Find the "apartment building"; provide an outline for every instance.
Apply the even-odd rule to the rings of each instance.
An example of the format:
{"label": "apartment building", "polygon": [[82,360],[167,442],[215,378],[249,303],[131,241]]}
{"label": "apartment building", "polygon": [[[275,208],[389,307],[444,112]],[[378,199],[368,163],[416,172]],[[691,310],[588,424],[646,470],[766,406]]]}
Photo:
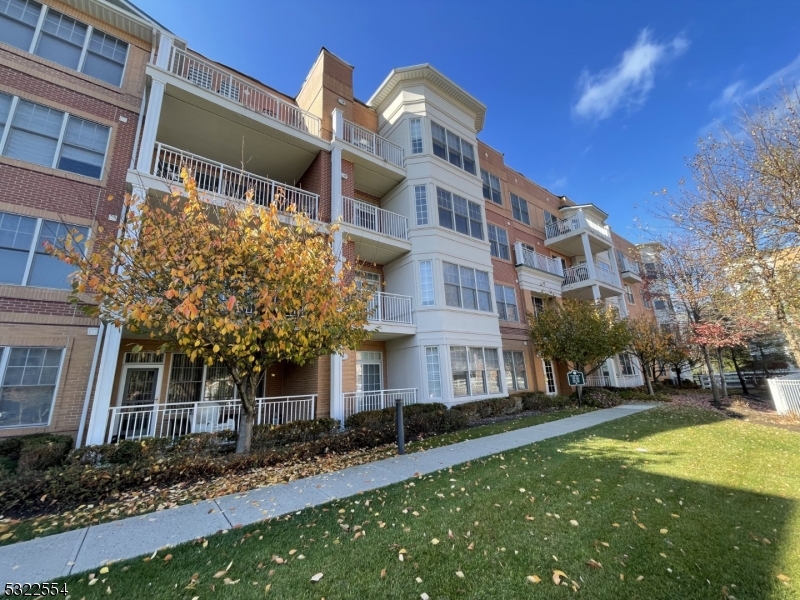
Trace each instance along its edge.
{"label": "apartment building", "polygon": [[45,0],[0,0],[0,437],[40,432],[78,432],[91,383],[92,361],[100,342],[100,323],[68,301],[70,268],[44,252],[43,242],[59,243],[70,230],[83,234],[87,240],[97,235],[99,226],[112,233],[120,219],[127,174],[133,153],[145,84],[145,69],[159,25],[124,0]]}
{"label": "apartment building", "polygon": [[[115,141],[111,173],[119,175],[102,188],[103,194],[128,189],[142,203],[179,185],[180,166],[186,165],[209,201],[242,200],[247,189],[261,205],[276,202],[275,192],[320,223],[341,222],[334,249],[356,266],[360,283],[375,290],[370,310],[370,339],[363,345],[303,366],[280,363],[264,374],[257,422],[279,423],[294,419],[328,415],[341,419],[359,411],[393,405],[397,397],[409,402],[437,401],[447,404],[501,396],[519,389],[568,394],[564,365],[545,363],[533,352],[525,332],[525,314],[536,310],[546,297],[577,297],[615,304],[623,315],[644,309],[636,255],[630,244],[612,232],[600,207],[556,196],[504,164],[502,153],[477,140],[487,114],[484,104],[429,64],[393,69],[366,103],[353,96],[353,67],[323,47],[294,98],[196,52],[156,23],[140,41],[128,35],[128,60],[123,80],[131,79],[131,112],[124,124],[116,115],[108,125],[119,140],[132,124],[125,160]],[[85,441],[92,444],[151,435],[168,436],[236,427],[239,411],[236,391],[224,368],[193,364],[182,353],[158,353],[159,343],[70,314],[70,324],[83,347],[69,366],[74,375],[57,381],[55,411],[41,428],[84,433],[79,419],[62,417],[61,409],[86,414]],[[637,373],[627,357],[617,357],[606,364],[596,385],[634,385]],[[61,389],[73,388],[75,401],[62,400]],[[131,63],[132,55],[141,58],[136,70]],[[30,290],[17,283],[14,292]]]}

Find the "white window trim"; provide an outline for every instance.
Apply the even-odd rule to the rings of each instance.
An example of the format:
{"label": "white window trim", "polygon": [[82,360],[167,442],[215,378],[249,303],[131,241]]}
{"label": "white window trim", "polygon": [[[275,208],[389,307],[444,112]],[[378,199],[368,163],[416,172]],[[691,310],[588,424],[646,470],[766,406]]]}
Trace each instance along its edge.
{"label": "white window trim", "polygon": [[[470,141],[465,141],[464,137],[458,134],[437,122],[432,120],[431,123],[434,123],[445,131],[445,149],[447,157],[443,158],[438,156],[431,149],[431,152],[437,159],[442,160],[453,167],[458,169],[474,177],[480,178],[480,168],[478,158],[478,153],[477,144]],[[450,162],[450,147],[447,138],[448,133],[458,138],[461,151],[461,167]],[[464,168],[464,160],[463,143],[469,144],[473,150],[473,157],[472,159],[475,164],[475,173],[472,173]],[[431,126],[430,134],[433,148],[433,139],[432,141],[433,130]]]}
{"label": "white window trim", "polygon": [[[436,306],[436,282],[434,270],[434,261],[430,259],[420,260],[418,270],[419,274],[420,294],[419,293],[420,301],[420,306],[425,307]],[[424,262],[430,266],[431,284],[431,293],[432,297],[429,303],[426,303],[426,300],[424,296],[423,285],[423,279],[422,266]]]}
{"label": "white window trim", "polygon": [[[433,345],[431,346],[423,346],[423,360],[425,367],[425,375],[426,395],[429,400],[439,400],[443,398],[442,371],[441,351],[439,345]],[[436,366],[438,371],[439,385],[439,392],[438,396],[432,394],[430,387],[430,374],[428,370],[428,349],[436,349]]]}
{"label": "white window trim", "polygon": [[[498,225],[491,223],[486,223],[487,239],[490,244],[490,253],[492,257],[501,260],[511,260],[511,245],[508,236],[508,231],[504,228]],[[502,231],[505,235],[505,246],[507,249],[508,257],[504,258],[500,250],[501,244],[499,239],[495,242],[498,247],[498,254],[496,255],[491,253],[491,247],[492,241],[490,232],[490,228],[493,228],[499,232]]]}
{"label": "white window trim", "polygon": [[[458,267],[459,277],[459,283],[458,285],[460,306],[452,306],[447,304],[446,295],[446,291],[444,296],[445,300],[445,306],[451,309],[458,309],[488,314],[490,314],[496,310],[495,300],[493,290],[493,281],[491,272],[482,271],[471,267],[466,267],[456,263],[452,263],[448,261],[442,261],[442,281],[443,289],[446,290],[446,285],[454,285],[452,284],[447,284],[444,277],[444,265],[447,264]],[[476,286],[476,305],[480,307],[480,302],[477,294],[482,291],[488,292],[489,296],[490,308],[486,310],[479,308],[472,309],[464,306],[463,295],[463,291],[464,287],[461,280],[461,268],[470,269],[476,274],[480,272],[488,275],[489,279],[489,290],[480,290],[477,286],[477,275],[474,275]]]}
{"label": "white window trim", "polygon": [[47,424],[16,425],[12,426],[0,426],[0,430],[4,430],[47,427],[51,425],[54,413],[55,404],[59,394],[59,389],[63,372],[65,360],[66,348],[39,346],[0,346],[0,393],[4,383],[6,370],[12,349],[19,348],[36,348],[59,349],[61,352],[58,371],[52,397]]}
{"label": "white window trim", "polygon": [[[464,348],[466,352],[467,370],[466,384],[467,390],[467,394],[463,396],[456,396],[453,389],[453,381],[452,358],[449,358],[450,364],[450,389],[454,399],[489,396],[496,394],[503,394],[507,393],[504,383],[505,373],[502,352],[502,348],[476,346],[466,345],[452,345],[447,347],[448,353],[448,357],[451,357],[452,348]],[[484,392],[480,394],[473,394],[471,380],[471,375],[473,371],[470,356],[470,349],[478,349],[482,350],[484,368],[483,373]],[[486,349],[494,350],[498,359],[498,374],[499,391],[489,391],[489,381],[486,354]]]}
{"label": "white window trim", "polygon": [[[422,117],[411,117],[409,120],[409,154],[413,156],[419,155],[425,153],[425,145],[424,141],[425,137],[425,129]],[[413,151],[414,145],[414,140],[412,127],[415,120],[419,125],[419,130],[421,149],[418,153]]]}
{"label": "white window trim", "polygon": [[[507,389],[507,393],[511,393],[513,391],[522,391],[530,389],[530,381],[528,374],[525,357],[525,352],[516,350],[503,350],[503,374],[505,375],[506,364],[504,356],[506,352],[510,354],[512,359],[511,368],[513,387]],[[516,368],[516,361],[513,359],[515,354],[521,355],[522,360],[523,370],[525,374],[526,386],[523,390],[517,387]]]}
{"label": "white window trim", "polygon": [[[53,110],[63,112],[62,122],[53,159],[49,168],[65,173],[69,173],[97,181],[102,181],[105,174],[109,156],[109,148],[114,131],[112,127],[85,117],[68,112],[43,104],[14,95],[12,100],[7,119],[0,142],[0,156],[4,156],[5,149],[10,131],[13,125],[13,120],[20,101],[24,101]],[[67,125],[71,117],[92,123],[108,129],[108,134],[106,142],[106,146],[103,152],[103,163],[100,168],[100,176],[96,178],[71,171],[59,169],[58,165],[64,140]],[[27,163],[30,164],[40,164],[38,163]]]}
{"label": "white window trim", "polygon": [[[488,241],[488,225],[483,205],[478,202],[474,202],[465,196],[455,193],[443,187],[437,185],[435,188],[436,192],[435,196],[436,204],[435,203],[436,212],[437,226],[446,229],[458,235],[466,237],[475,240],[484,241]],[[469,228],[469,233],[464,233],[457,230],[456,225],[455,197],[459,197],[467,202],[467,217]],[[439,204],[439,189],[450,195],[450,201],[451,207],[448,209],[452,216],[453,228],[442,225],[439,216],[439,212],[442,208]],[[472,235],[472,220],[469,215],[470,204],[477,205],[481,218],[481,229],[482,237],[478,238]],[[486,237],[482,236],[485,229],[486,231]]]}
{"label": "white window trim", "polygon": [[[431,224],[429,197],[429,190],[427,184],[412,185],[412,190],[414,201],[414,221],[416,226],[427,226]],[[420,223],[420,218],[419,209],[421,205],[418,204],[417,189],[422,188],[425,197],[424,198],[424,223]]]}
{"label": "white window trim", "polygon": [[[543,359],[542,360],[545,388],[545,395],[551,396],[558,395],[558,383],[556,373],[555,366],[552,361],[547,361]],[[553,384],[554,391],[549,391],[549,385],[547,371],[547,365],[549,362],[552,374]]]}
{"label": "white window trim", "polygon": [[[499,287],[503,289],[503,297],[501,302],[500,298],[499,300],[495,289],[495,299],[498,318],[503,321],[508,322],[513,322],[517,323],[520,322],[520,315],[519,304],[516,289],[512,286],[499,283],[494,283],[495,287]],[[517,314],[517,319],[509,319],[505,291],[507,289],[511,289],[514,295],[515,302],[514,306]],[[499,304],[503,304],[505,306],[506,318],[503,318],[499,310]]]}
{"label": "white window trim", "polygon": [[[125,40],[104,31],[99,29],[99,31],[123,42],[127,45],[125,59],[122,64],[122,71],[119,84],[114,84],[99,78],[94,77],[83,72],[90,42],[95,27],[76,18],[71,15],[59,11],[55,11],[70,18],[87,27],[87,28],[78,63],[77,70],[58,63],[61,67],[69,69],[92,79],[114,87],[121,88],[125,78],[130,52],[131,43]],[[31,43],[28,49],[28,53],[37,56],[35,52],[40,40],[45,20],[48,13],[51,8],[41,0],[36,0],[42,4],[42,8],[32,38]],[[49,60],[44,58],[40,57],[43,60]]]}

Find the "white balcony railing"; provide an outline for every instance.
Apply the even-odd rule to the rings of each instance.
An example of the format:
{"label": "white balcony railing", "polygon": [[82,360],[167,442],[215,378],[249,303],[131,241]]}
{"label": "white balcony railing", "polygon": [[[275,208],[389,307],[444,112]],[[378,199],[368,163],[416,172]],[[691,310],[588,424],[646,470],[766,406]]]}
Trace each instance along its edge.
{"label": "white balcony railing", "polygon": [[343,197],[343,221],[361,228],[404,240],[408,240],[408,222],[407,218],[399,214],[384,210],[375,205],[347,197]]}
{"label": "white balcony railing", "polygon": [[794,373],[778,379],[767,379],[768,384],[775,408],[778,414],[785,415],[791,413],[800,416],[800,373]]}
{"label": "white balcony railing", "polygon": [[620,272],[630,272],[640,276],[640,269],[638,263],[631,260],[624,256],[618,260],[618,265]]}
{"label": "white balcony railing", "polygon": [[[590,280],[589,268],[584,264],[567,268],[564,273],[563,286],[575,284],[581,282]],[[601,281],[616,288],[620,288],[620,284],[618,280],[618,276],[613,272],[600,267],[599,265],[595,264],[595,271],[597,280]]]}
{"label": "white balcony railing", "polygon": [[587,218],[583,212],[579,211],[567,218],[554,222],[545,225],[546,239],[550,239],[575,232],[583,228],[587,228],[592,230],[597,235],[611,241],[611,235],[609,227],[604,225],[600,225],[591,219]]}
{"label": "white balcony railing", "polygon": [[605,375],[591,375],[586,377],[586,387],[611,387],[611,382],[610,377]]}
{"label": "white balcony railing", "polygon": [[303,212],[315,221],[318,217],[319,196],[313,193],[228,166],[158,142],[156,146],[155,159],[150,174],[177,184],[181,184],[180,175],[182,165],[194,177],[198,188],[225,197],[244,202],[248,191],[253,191],[253,202],[263,206],[269,206],[277,202],[278,210],[286,212],[293,204],[297,212]]}
{"label": "white balcony railing", "polygon": [[408,296],[399,295],[382,292],[376,292],[372,297],[368,306],[368,320],[372,322],[378,322],[408,324],[412,324],[412,298]]}
{"label": "white balcony railing", "polygon": [[394,165],[400,167],[404,167],[404,149],[384,138],[350,121],[343,120],[343,126],[342,139],[347,142]]}
{"label": "white balcony railing", "polygon": [[416,389],[398,389],[362,392],[349,392],[343,394],[344,416],[345,420],[352,415],[363,411],[380,410],[385,408],[394,407],[398,398],[402,400],[404,405],[416,404]]}
{"label": "white balcony railing", "polygon": [[[110,407],[106,441],[112,443],[124,440],[139,440],[146,437],[160,437],[173,438],[192,433],[210,433],[227,430],[238,430],[241,407],[241,400],[212,401],[156,404]],[[302,395],[304,396],[266,397],[257,399],[255,421],[257,425],[266,424],[277,425],[299,420],[311,420],[315,418],[316,395]]]}
{"label": "white balcony railing", "polygon": [[637,387],[642,385],[642,377],[638,374],[622,374],[617,376],[617,387]]}
{"label": "white balcony railing", "polygon": [[523,264],[526,266],[550,273],[559,276],[563,276],[563,270],[561,262],[557,259],[548,257],[538,253],[527,245],[517,242],[515,245],[515,252],[518,265]]}
{"label": "white balcony railing", "polygon": [[167,70],[175,75],[190,82],[195,85],[233,101],[254,112],[274,119],[294,129],[305,132],[317,137],[321,137],[321,119],[269,93],[257,85],[215,64],[189,52],[173,47]]}

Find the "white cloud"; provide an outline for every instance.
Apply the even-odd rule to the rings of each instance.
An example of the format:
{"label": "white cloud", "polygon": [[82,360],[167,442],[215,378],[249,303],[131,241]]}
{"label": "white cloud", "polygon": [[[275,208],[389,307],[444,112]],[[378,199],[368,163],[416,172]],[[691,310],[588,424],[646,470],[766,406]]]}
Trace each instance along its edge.
{"label": "white cloud", "polygon": [[684,36],[677,36],[670,41],[663,43],[659,43],[653,40],[649,29],[643,29],[634,45],[625,50],[619,63],[615,66],[593,75],[587,71],[583,72],[579,81],[579,86],[582,90],[581,95],[574,108],[577,115],[590,119],[601,120],[609,117],[621,107],[633,108],[643,104],[654,85],[656,68],[683,54],[689,48],[689,42]]}
{"label": "white cloud", "polygon": [[740,105],[748,102],[765,92],[778,93],[783,85],[790,88],[800,83],[800,56],[797,56],[792,62],[770,74],[760,82],[752,87],[748,87],[745,81],[741,80],[728,85],[717,99],[712,103],[711,107],[727,109],[734,105]]}

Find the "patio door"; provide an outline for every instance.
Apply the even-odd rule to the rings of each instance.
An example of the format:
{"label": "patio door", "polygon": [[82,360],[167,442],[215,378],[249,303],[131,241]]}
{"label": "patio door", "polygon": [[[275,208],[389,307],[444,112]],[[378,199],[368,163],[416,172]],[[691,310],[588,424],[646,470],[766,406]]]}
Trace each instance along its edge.
{"label": "patio door", "polygon": [[132,406],[150,404],[155,404],[159,370],[158,368],[139,367],[127,367],[126,371],[122,402],[122,406]]}
{"label": "patio door", "polygon": [[360,406],[360,411],[367,410],[378,410],[383,408],[382,380],[383,352],[363,352],[359,351],[357,353],[356,374],[356,386],[358,394],[358,402]]}
{"label": "patio door", "polygon": [[160,367],[134,366],[125,365],[123,372],[123,384],[119,405],[127,408],[117,413],[113,429],[116,434],[112,442],[120,441],[124,439],[139,439],[144,436],[152,435],[152,429],[154,425],[154,412],[153,407],[156,403],[159,380]]}

